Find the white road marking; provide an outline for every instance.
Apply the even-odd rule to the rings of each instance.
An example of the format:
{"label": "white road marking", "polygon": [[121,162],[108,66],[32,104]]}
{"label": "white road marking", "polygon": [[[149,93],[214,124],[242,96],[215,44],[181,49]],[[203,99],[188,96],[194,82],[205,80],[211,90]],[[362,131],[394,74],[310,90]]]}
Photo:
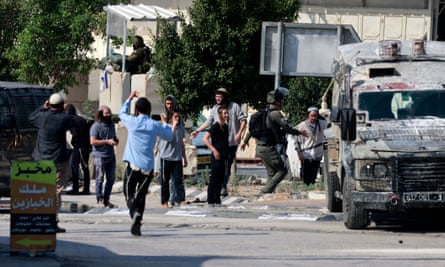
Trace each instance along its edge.
{"label": "white road marking", "polygon": [[333,251],[339,252],[343,252],[349,254],[353,253],[366,254],[374,253],[377,254],[408,254],[415,255],[413,254],[419,255],[417,254],[424,255],[445,255],[445,249],[443,248],[424,248],[420,249],[408,248],[399,248],[395,249],[393,248],[390,248],[386,249],[347,249],[335,250]]}
{"label": "white road marking", "polygon": [[205,217],[208,215],[208,211],[196,210],[171,210],[167,212],[166,211],[165,215],[178,216],[199,217]]}
{"label": "white road marking", "polygon": [[258,218],[258,219],[269,220],[293,220],[312,221],[316,221],[318,217],[317,216],[313,216],[309,214],[287,214],[283,215],[275,214],[264,214],[259,217]]}

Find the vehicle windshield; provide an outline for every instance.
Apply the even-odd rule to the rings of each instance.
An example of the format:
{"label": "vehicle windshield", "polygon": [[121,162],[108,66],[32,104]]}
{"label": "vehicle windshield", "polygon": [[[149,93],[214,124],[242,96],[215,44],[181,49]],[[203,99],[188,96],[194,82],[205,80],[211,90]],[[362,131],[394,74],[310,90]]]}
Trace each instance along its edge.
{"label": "vehicle windshield", "polygon": [[361,92],[358,99],[359,104],[358,109],[362,111],[367,111],[369,115],[368,120],[376,120],[395,119],[400,120],[404,119],[428,117],[434,117],[445,118],[445,105],[443,105],[445,98],[445,90],[423,90],[421,91],[401,91],[379,92]]}

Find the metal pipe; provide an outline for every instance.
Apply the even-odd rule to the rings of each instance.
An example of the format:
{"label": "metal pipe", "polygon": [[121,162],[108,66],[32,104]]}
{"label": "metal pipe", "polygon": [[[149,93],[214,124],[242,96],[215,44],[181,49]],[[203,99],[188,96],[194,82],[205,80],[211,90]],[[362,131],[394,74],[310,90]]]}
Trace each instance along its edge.
{"label": "metal pipe", "polygon": [[283,41],[283,23],[281,22],[279,22],[277,26],[277,30],[278,40],[276,55],[275,74],[275,87],[273,88],[277,88],[280,87],[281,74],[282,56],[283,49],[282,45]]}

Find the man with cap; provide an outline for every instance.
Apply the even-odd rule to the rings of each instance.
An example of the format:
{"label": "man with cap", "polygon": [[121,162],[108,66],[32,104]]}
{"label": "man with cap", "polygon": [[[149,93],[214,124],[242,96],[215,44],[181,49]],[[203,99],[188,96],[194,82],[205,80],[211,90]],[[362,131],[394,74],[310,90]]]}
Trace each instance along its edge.
{"label": "man with cap", "polygon": [[172,130],[166,122],[166,118],[165,114],[161,114],[161,122],[155,121],[150,117],[151,109],[151,104],[146,97],[138,98],[135,104],[135,115],[128,115],[132,99],[137,98],[139,94],[134,90],[123,104],[120,111],[119,116],[123,125],[127,128],[128,136],[122,160],[128,164],[124,176],[124,192],[132,223],[130,231],[133,236],[141,236],[141,227],[145,206],[146,195],[151,181],[153,177],[154,161],[154,148],[157,137],[166,140],[171,140],[173,137]]}
{"label": "man with cap", "polygon": [[308,185],[315,183],[316,177],[320,166],[320,162],[323,156],[323,151],[324,131],[327,127],[327,121],[319,119],[319,109],[315,106],[310,106],[307,111],[307,119],[301,122],[295,127],[297,130],[307,132],[309,136],[299,136],[296,138],[295,147],[301,162],[301,170],[300,175],[302,178],[304,183]]}
{"label": "man with cap", "polygon": [[[290,127],[287,122],[281,111],[284,98],[289,94],[288,88],[280,87],[272,91],[269,91],[267,95],[268,110],[266,121],[267,137],[256,140],[256,155],[261,158],[267,171],[268,177],[266,185],[261,189],[261,193],[273,193],[278,185],[285,177],[288,171],[285,162],[286,134],[299,135],[304,133]],[[249,133],[245,138],[241,148],[244,150],[250,138]]]}
{"label": "man with cap", "polygon": [[191,134],[191,138],[195,138],[199,132],[203,130],[217,122],[219,117],[218,110],[221,105],[227,107],[229,114],[229,121],[227,122],[229,127],[229,145],[228,166],[221,189],[221,196],[228,196],[227,186],[230,176],[230,171],[233,163],[236,171],[236,154],[237,148],[241,140],[246,124],[247,120],[247,116],[242,110],[239,104],[229,100],[229,94],[226,88],[220,88],[215,91],[215,104],[212,108],[210,112],[209,116],[205,122],[194,131]]}
{"label": "man with cap", "polygon": [[[67,179],[67,172],[69,165],[69,153],[67,149],[66,138],[66,132],[72,129],[74,125],[72,117],[64,112],[64,98],[60,93],[55,93],[50,96],[49,100],[45,101],[44,105],[36,109],[29,117],[31,124],[38,129],[36,144],[33,154],[33,158],[36,160],[53,160],[56,168],[56,203],[57,211],[61,208],[61,195]],[[56,215],[56,220],[57,224],[56,229],[57,234],[67,231],[58,225],[59,218]]]}

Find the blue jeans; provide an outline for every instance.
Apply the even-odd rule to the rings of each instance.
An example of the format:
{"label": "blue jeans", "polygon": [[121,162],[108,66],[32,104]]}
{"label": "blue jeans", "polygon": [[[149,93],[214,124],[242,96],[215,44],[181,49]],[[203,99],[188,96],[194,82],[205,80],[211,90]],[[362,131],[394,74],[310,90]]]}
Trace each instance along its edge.
{"label": "blue jeans", "polygon": [[[96,191],[96,197],[97,201],[103,199],[104,203],[106,203],[109,201],[111,192],[115,181],[116,160],[114,156],[112,157],[94,157],[94,164],[96,176],[96,183],[95,187]],[[106,181],[104,191],[103,188],[104,178],[106,175]]]}
{"label": "blue jeans", "polygon": [[164,204],[168,202],[174,202],[179,203],[185,200],[185,192],[183,180],[183,168],[182,161],[173,161],[161,159],[161,169],[160,173],[161,189],[161,204]]}

